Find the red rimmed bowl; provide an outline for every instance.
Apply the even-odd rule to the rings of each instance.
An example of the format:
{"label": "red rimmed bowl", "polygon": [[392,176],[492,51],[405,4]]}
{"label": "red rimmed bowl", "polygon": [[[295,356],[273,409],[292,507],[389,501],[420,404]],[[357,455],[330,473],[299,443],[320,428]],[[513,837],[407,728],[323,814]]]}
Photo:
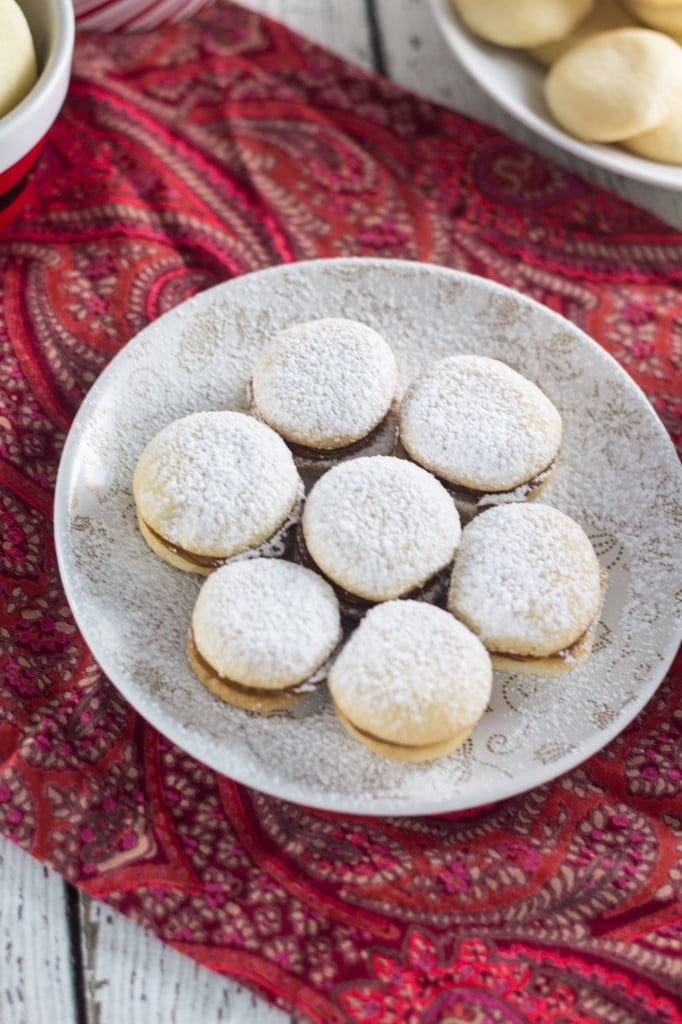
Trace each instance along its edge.
{"label": "red rimmed bowl", "polygon": [[0,230],[6,226],[18,212],[29,184],[34,166],[47,134],[57,116],[65,98],[70,78],[74,39],[74,17],[72,0],[17,0],[26,17],[33,37],[39,68],[38,79],[28,95],[15,107],[0,119]]}

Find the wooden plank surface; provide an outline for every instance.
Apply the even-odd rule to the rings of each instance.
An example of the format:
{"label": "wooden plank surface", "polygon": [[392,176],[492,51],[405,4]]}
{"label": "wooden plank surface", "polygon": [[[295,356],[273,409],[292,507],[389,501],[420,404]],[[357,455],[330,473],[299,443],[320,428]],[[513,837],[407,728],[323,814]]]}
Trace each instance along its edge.
{"label": "wooden plank surface", "polygon": [[[216,1021],[225,1024],[290,1024],[291,1018],[229,979],[220,976],[170,948],[103,904],[81,895],[81,911],[84,987],[84,999],[88,1024],[211,1024]],[[51,1020],[51,1024],[62,1024],[60,1019]]]}
{"label": "wooden plank surface", "polygon": [[372,52],[367,20],[367,9],[365,0],[240,0],[245,7],[249,7],[279,20],[313,40],[367,69],[372,68]]}
{"label": "wooden plank surface", "polygon": [[69,1024],[77,1019],[70,951],[65,884],[56,874],[50,872],[22,850],[3,838],[0,843],[0,928],[1,942],[0,969],[0,1024]]}
{"label": "wooden plank surface", "polygon": [[[67,890],[62,880],[0,838],[0,922],[3,938],[0,981],[0,1024],[193,1024],[198,1021],[232,1024],[284,1024],[291,1019],[232,982],[193,964],[103,905],[78,896],[75,931],[80,933],[80,947],[71,950]],[[247,5],[271,15],[364,67],[383,67],[392,78],[407,87],[452,108],[492,124],[526,144],[682,227],[682,195],[625,180],[583,163],[539,139],[500,110],[459,67],[441,39],[426,0],[249,0]],[[80,997],[74,991],[74,977],[80,973]]]}

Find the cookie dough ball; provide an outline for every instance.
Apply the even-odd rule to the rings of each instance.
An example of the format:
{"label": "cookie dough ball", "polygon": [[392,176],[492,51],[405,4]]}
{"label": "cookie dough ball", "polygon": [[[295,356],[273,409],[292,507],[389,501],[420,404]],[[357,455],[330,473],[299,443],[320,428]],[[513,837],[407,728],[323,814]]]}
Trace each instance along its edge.
{"label": "cookie dough ball", "polygon": [[637,27],[637,22],[621,5],[617,0],[596,0],[595,6],[585,19],[581,21],[575,29],[562,39],[529,50],[530,55],[543,65],[550,67],[568,50],[583,40],[600,32],[627,27]]}
{"label": "cookie dough ball", "polygon": [[15,0],[0,0],[0,118],[8,113],[21,102],[31,89],[37,80],[37,62],[32,37],[26,18]]}
{"label": "cookie dough ball", "polygon": [[671,4],[656,3],[651,0],[644,2],[637,0],[624,0],[625,4],[634,16],[645,25],[656,30],[674,35],[682,33],[682,4],[677,0]]}
{"label": "cookie dough ball", "polygon": [[500,361],[473,355],[455,355],[432,365],[408,387],[400,406],[399,427],[401,444],[410,458],[434,474],[453,494],[462,515],[468,516],[492,503],[524,500],[536,496],[551,476],[561,441],[562,427],[560,415],[552,403],[536,385]]}
{"label": "cookie dough ball", "polygon": [[152,439],[141,454],[134,473],[133,490],[139,526],[145,540],[156,554],[178,568],[205,575],[234,558],[261,554],[279,556],[285,552],[287,536],[299,519],[304,489],[288,448],[273,430],[246,415],[234,412],[199,412],[173,422]]}
{"label": "cookie dough ball", "polygon": [[280,434],[291,448],[299,469],[322,471],[350,456],[392,453],[395,441],[398,376],[393,352],[380,334],[363,323],[343,318],[326,318],[296,325],[279,333],[268,342],[258,356],[251,383],[251,406],[254,413]]}
{"label": "cookie dough ball", "polygon": [[453,0],[454,5],[462,20],[473,33],[486,41],[509,47],[532,47],[559,39],[570,33],[591,10],[594,0]]}
{"label": "cookie dough ball", "polygon": [[604,578],[589,538],[575,520],[550,506],[539,503],[503,506],[486,511],[465,527],[453,566],[447,608],[479,637],[491,654],[494,668],[548,675],[574,667],[590,653],[596,621],[603,601]]}
{"label": "cookie dough ball", "polygon": [[316,483],[307,498],[299,532],[299,556],[303,562],[321,573],[334,585],[344,613],[352,617],[360,617],[372,604],[407,596],[433,600],[444,594],[450,564],[461,533],[458,514],[451,497],[432,475],[405,460],[393,457],[377,456],[357,459],[333,468]]}
{"label": "cookie dough ball", "polygon": [[432,760],[450,753],[466,740],[485,710],[490,696],[492,680],[492,666],[484,647],[471,632],[441,609],[414,601],[395,601],[373,608],[351,637],[331,669],[328,684],[334,707],[343,725],[355,738],[375,752],[387,757],[415,762]]}
{"label": "cookie dough ball", "polygon": [[682,99],[675,106],[672,114],[658,126],[646,132],[627,140],[623,143],[624,147],[636,155],[653,160],[673,164],[682,164]]}
{"label": "cookie dough ball", "polygon": [[545,97],[551,113],[562,128],[578,138],[593,142],[616,142],[638,135],[660,124],[669,114],[682,88],[682,54],[678,45],[665,35],[645,29],[618,29],[594,35],[571,49],[553,66],[545,82]]}
{"label": "cookie dough ball", "polygon": [[287,707],[314,690],[326,676],[329,660],[342,638],[339,607],[331,587],[318,576],[303,567],[282,560],[254,559],[227,565],[213,573],[202,586],[194,608],[187,643],[187,656],[192,669],[201,682],[222,699],[239,707],[261,712]]}

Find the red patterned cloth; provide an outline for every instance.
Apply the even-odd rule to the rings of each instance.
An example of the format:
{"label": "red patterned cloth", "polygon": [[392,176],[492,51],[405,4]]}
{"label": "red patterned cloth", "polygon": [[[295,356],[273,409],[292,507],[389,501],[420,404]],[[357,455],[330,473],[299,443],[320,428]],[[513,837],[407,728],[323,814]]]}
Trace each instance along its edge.
{"label": "red patterned cloth", "polygon": [[588,331],[635,376],[678,441],[682,439],[681,234],[483,127],[364,74],[279,26],[221,0],[184,25],[146,35],[79,38],[69,99],[47,142],[28,206],[0,241],[0,818],[4,834],[75,883],[207,966],[251,984],[267,997],[313,1021],[616,1024],[679,1022],[682,866],[680,665],[630,727],[592,760],[552,783],[487,809],[434,819],[355,819],[306,810],[236,785],[193,760],[143,722],[102,675],[78,633],[59,584],[52,538],[51,497],[65,433],[82,397],[111,356],[151,319],[207,285],[274,263],[318,256],[365,254],[429,260],[492,277],[536,297]]}

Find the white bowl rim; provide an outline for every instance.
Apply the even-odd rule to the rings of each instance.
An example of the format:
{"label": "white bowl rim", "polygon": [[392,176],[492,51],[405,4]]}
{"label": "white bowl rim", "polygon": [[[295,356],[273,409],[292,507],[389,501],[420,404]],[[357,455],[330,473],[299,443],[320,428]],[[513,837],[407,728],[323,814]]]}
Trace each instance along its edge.
{"label": "white bowl rim", "polygon": [[72,0],[53,0],[58,16],[58,30],[56,38],[51,43],[44,68],[32,89],[18,105],[0,119],[0,137],[2,141],[0,156],[0,173],[6,171],[32,150],[46,134],[54,121],[63,103],[68,87],[75,35],[75,19]]}
{"label": "white bowl rim", "polygon": [[[504,59],[517,65],[516,77],[521,85],[525,83],[527,73],[524,68],[532,66],[532,74],[543,74],[541,64],[536,65],[521,48],[500,48],[475,37],[460,21],[451,0],[430,0],[431,9],[445,41],[451,51],[480,88],[496,103],[517,121],[559,150],[556,154],[547,154],[549,158],[559,161],[562,150],[585,161],[593,166],[649,185],[682,191],[682,174],[679,165],[655,161],[618,148],[615,144],[585,142],[570,135],[553,122],[549,114],[541,115],[515,90],[505,90],[498,79],[485,75],[485,66],[488,56],[500,50],[504,55]],[[579,168],[569,168],[580,174]]]}

